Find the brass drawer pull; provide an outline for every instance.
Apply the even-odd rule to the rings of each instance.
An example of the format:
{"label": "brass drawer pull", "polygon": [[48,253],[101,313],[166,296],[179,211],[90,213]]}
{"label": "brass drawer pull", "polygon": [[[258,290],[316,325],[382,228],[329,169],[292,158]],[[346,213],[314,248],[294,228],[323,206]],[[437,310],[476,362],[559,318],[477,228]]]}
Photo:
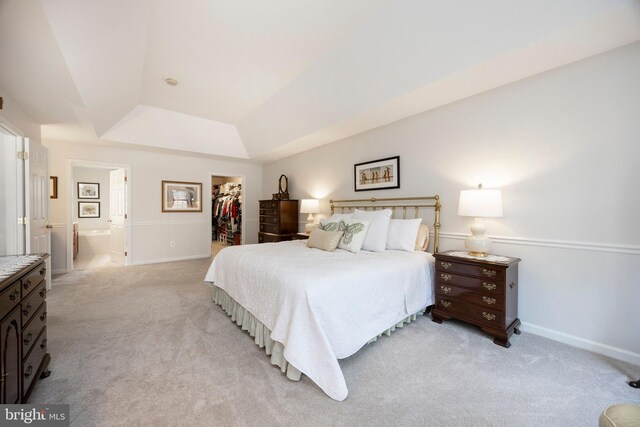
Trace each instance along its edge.
{"label": "brass drawer pull", "polygon": [[496,271],[492,270],[484,269],[482,271],[484,275],[486,275],[488,277],[495,277],[496,275]]}
{"label": "brass drawer pull", "polygon": [[496,299],[494,298],[483,296],[482,299],[486,304],[491,305],[496,303]]}
{"label": "brass drawer pull", "polygon": [[449,287],[444,286],[440,286],[440,288],[445,294],[449,294],[450,293],[452,289]]}
{"label": "brass drawer pull", "polygon": [[483,287],[489,291],[497,289],[496,288],[496,284],[491,283],[483,282]]}
{"label": "brass drawer pull", "polygon": [[441,300],[440,302],[442,306],[445,306],[443,307],[447,308],[451,306],[451,302],[445,300]]}
{"label": "brass drawer pull", "polygon": [[33,372],[33,366],[30,364],[27,368],[24,374],[24,377],[28,379],[32,374]]}
{"label": "brass drawer pull", "polygon": [[443,268],[449,270],[447,269],[451,268],[451,263],[447,262],[442,262],[440,263]]}
{"label": "brass drawer pull", "polygon": [[483,312],[482,314],[484,318],[490,321],[491,321],[495,320],[496,316],[494,314]]}
{"label": "brass drawer pull", "polygon": [[18,289],[15,289],[10,293],[9,298],[11,301],[15,301],[17,297],[18,297],[20,293]]}
{"label": "brass drawer pull", "polygon": [[29,344],[33,336],[31,332],[29,332],[23,340],[24,344],[27,345]]}
{"label": "brass drawer pull", "polygon": [[445,281],[449,281],[451,279],[451,275],[449,274],[441,274],[441,278]]}

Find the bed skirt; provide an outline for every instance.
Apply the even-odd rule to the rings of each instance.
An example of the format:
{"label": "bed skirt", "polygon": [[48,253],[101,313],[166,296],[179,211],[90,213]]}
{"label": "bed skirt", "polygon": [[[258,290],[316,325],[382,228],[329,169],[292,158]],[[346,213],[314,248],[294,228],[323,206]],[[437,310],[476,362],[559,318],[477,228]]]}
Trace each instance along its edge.
{"label": "bed skirt", "polygon": [[[213,302],[221,307],[242,330],[247,331],[254,340],[255,344],[265,349],[266,355],[271,356],[271,363],[279,367],[282,372],[286,374],[287,378],[294,381],[299,381],[301,377],[301,372],[287,361],[284,356],[284,344],[270,339],[271,331],[253,315],[238,303],[223,290],[212,284],[208,284],[212,287],[212,298]],[[417,316],[421,315],[426,311],[423,309],[418,312],[407,317],[371,339],[366,343],[368,344],[373,342],[383,335],[388,336],[398,328],[402,328],[404,325],[416,320]]]}

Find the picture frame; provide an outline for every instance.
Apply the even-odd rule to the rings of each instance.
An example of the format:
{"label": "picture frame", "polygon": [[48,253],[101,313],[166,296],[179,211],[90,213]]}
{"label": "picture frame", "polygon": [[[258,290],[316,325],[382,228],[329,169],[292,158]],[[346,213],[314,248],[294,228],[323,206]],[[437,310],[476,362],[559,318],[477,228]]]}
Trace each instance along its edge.
{"label": "picture frame", "polygon": [[400,188],[400,156],[391,157],[360,163],[354,165],[354,191],[367,191],[389,189],[395,189]]}
{"label": "picture frame", "polygon": [[202,199],[202,183],[194,182],[170,181],[162,180],[162,213],[179,212],[203,212]]}
{"label": "picture frame", "polygon": [[56,176],[50,176],[50,199],[58,199],[58,177]]}
{"label": "picture frame", "polygon": [[78,199],[100,199],[100,185],[101,184],[97,183],[77,182]]}
{"label": "picture frame", "polygon": [[78,218],[100,218],[100,202],[78,202]]}

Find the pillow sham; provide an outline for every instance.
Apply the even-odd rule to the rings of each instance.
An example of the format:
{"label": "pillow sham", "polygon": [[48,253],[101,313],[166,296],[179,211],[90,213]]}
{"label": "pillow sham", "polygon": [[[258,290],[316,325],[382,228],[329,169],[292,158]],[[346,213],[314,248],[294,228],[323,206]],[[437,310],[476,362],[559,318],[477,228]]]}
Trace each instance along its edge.
{"label": "pillow sham", "polygon": [[328,220],[335,221],[346,219],[350,219],[353,217],[353,213],[335,213],[337,214],[333,214]]}
{"label": "pillow sham", "polygon": [[307,246],[310,248],[315,248],[320,249],[326,251],[335,251],[344,233],[341,231],[325,231],[319,228],[316,228],[311,231],[311,233],[307,241]]}
{"label": "pillow sham", "polygon": [[341,231],[344,233],[338,245],[338,248],[347,250],[351,252],[356,253],[360,251],[365,240],[370,221],[366,220],[346,219],[334,221],[323,219],[320,222],[319,226],[321,230],[330,232]]}
{"label": "pillow sham", "polygon": [[422,221],[421,217],[413,219],[391,219],[389,223],[388,235],[386,245],[386,249],[399,250],[411,252],[415,250],[419,227]]}
{"label": "pillow sham", "polygon": [[416,239],[416,243],[415,250],[418,251],[426,251],[428,247],[429,239],[430,235],[429,228],[426,224],[420,224],[418,231],[418,234]]}
{"label": "pillow sham", "polygon": [[364,211],[356,209],[353,215],[354,219],[366,220],[370,221],[368,232],[362,247],[363,250],[378,252],[384,251],[386,247],[389,224],[392,213],[391,209],[387,209],[372,211]]}

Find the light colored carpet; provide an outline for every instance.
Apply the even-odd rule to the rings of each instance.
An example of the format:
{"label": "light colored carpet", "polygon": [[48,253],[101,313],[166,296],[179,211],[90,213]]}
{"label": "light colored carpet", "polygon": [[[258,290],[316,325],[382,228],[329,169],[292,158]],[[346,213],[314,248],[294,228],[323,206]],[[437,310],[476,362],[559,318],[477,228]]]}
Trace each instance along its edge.
{"label": "light colored carpet", "polygon": [[475,328],[451,321],[438,326],[426,316],[341,362],[350,394],[344,402],[333,401],[305,376],[301,382],[292,382],[270,365],[268,356],[211,301],[209,289],[202,282],[210,260],[201,260],[125,268],[77,271],[55,278],[49,297],[49,347],[52,357],[52,376],[39,382],[31,401],[35,403],[70,403],[73,425],[82,426],[198,426],[227,425],[260,426],[338,425],[351,426],[596,426],[599,414],[609,403],[640,402],[640,390],[630,388],[625,382],[640,375],[640,368],[526,333],[513,337],[511,349],[500,348]]}

